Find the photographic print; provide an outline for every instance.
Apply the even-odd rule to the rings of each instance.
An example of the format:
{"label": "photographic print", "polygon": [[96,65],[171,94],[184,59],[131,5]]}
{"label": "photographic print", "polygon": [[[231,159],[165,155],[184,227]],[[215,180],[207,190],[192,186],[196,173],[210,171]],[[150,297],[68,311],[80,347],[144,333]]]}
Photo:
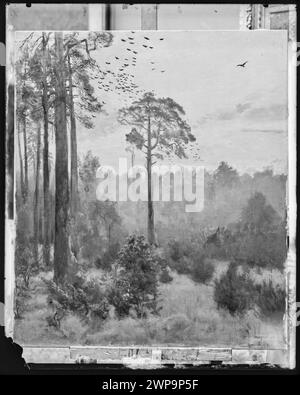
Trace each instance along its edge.
{"label": "photographic print", "polygon": [[286,324],[287,290],[285,267],[287,257],[288,89],[287,33],[283,31],[131,31],[72,32],[15,32],[15,195],[16,229],[14,259],[15,275],[14,340],[22,345],[71,346],[223,347],[261,350],[286,348]]}

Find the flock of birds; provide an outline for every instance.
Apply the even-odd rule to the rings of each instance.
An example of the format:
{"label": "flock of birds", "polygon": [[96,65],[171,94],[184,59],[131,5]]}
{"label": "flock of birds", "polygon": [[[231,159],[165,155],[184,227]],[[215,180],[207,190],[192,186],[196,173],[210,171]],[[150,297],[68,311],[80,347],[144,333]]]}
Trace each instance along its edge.
{"label": "flock of birds", "polygon": [[[129,99],[135,99],[147,91],[140,88],[134,81],[135,77],[131,70],[137,66],[138,56],[143,48],[150,50],[154,50],[154,45],[149,37],[145,36],[144,35],[142,44],[137,44],[134,36],[135,32],[131,30],[131,35],[119,40],[126,45],[125,54],[116,56],[106,61],[104,67],[97,66],[99,75],[90,78],[97,79],[98,89],[108,93],[109,92],[117,93],[119,95],[126,94],[124,102],[125,101],[126,105]],[[186,147],[195,161],[201,161],[200,156],[200,149],[197,142],[190,143],[189,147]],[[151,72],[158,71],[162,74],[166,70],[161,70],[155,62],[151,60],[149,63],[150,64]],[[248,62],[247,60],[243,63],[236,65],[236,67],[244,68]],[[165,38],[159,38],[158,41],[163,41]],[[104,106],[106,101],[101,101]],[[172,162],[174,158],[169,158]]]}
{"label": "flock of birds", "polygon": [[[99,76],[97,77],[98,81],[98,88],[106,93],[113,92],[119,95],[126,94],[126,99],[136,99],[138,95],[140,95],[146,92],[146,90],[142,89],[134,82],[135,78],[133,69],[137,66],[139,56],[144,49],[152,51],[155,45],[149,37],[145,36],[144,35],[142,43],[138,44],[135,35],[136,32],[132,31],[124,38],[121,38],[121,43],[124,44],[125,55],[124,51],[120,51],[120,55],[114,57],[106,61],[102,67],[98,66]],[[154,61],[149,61],[151,72],[157,71],[164,74],[166,70],[161,70]],[[164,38],[158,38],[158,42],[164,41]]]}

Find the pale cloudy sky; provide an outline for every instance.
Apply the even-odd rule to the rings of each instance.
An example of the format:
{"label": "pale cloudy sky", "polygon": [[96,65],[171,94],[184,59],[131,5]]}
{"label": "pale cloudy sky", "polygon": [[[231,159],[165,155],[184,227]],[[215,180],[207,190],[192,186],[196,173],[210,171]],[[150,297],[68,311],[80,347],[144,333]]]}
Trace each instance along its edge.
{"label": "pale cloudy sky", "polygon": [[[227,161],[241,172],[259,170],[272,166],[276,172],[287,172],[287,40],[285,31],[170,31],[134,32],[118,31],[113,33],[114,37],[112,46],[94,52],[93,56],[104,70],[118,71],[125,58],[130,65],[125,71],[134,76],[133,80],[141,89],[153,90],[158,97],[170,97],[183,106],[188,121],[200,147],[201,164],[211,171],[223,160]],[[85,131],[80,125],[78,129],[79,151],[83,153],[90,149],[100,157],[101,164],[117,166],[119,157],[126,156],[125,134],[129,132],[131,127],[120,126],[116,120],[117,109],[131,102],[127,94],[117,95],[112,82],[112,89],[109,93],[98,89],[100,101],[105,101],[106,114],[99,114],[95,119],[95,129]],[[132,55],[137,57],[137,66],[131,66]],[[248,60],[245,69],[235,66]],[[128,37],[134,37],[134,45],[128,45]],[[138,55],[133,55],[127,48],[138,51]],[[153,45],[153,49],[146,48],[142,45]],[[151,39],[146,41],[145,36]],[[121,59],[116,61],[115,56]],[[192,163],[191,159],[185,162]]]}

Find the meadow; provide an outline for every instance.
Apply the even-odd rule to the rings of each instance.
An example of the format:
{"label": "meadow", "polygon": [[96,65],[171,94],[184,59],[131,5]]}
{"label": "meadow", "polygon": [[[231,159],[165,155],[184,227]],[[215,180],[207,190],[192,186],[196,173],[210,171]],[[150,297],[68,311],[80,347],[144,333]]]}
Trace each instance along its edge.
{"label": "meadow", "polygon": [[[109,314],[109,318],[103,322],[95,320],[88,325],[75,315],[70,313],[62,320],[60,329],[47,326],[46,318],[52,312],[47,302],[48,292],[42,279],[51,277],[51,272],[44,272],[31,279],[30,295],[26,302],[23,319],[16,320],[15,333],[16,341],[22,344],[35,344],[60,345],[67,344],[90,345],[154,345],[174,346],[179,344],[189,346],[212,346],[221,347],[225,346],[265,348],[275,348],[283,345],[283,314],[275,314],[268,318],[262,317],[254,310],[248,311],[244,316],[233,316],[226,310],[218,309],[213,297],[214,283],[215,279],[221,276],[228,269],[228,262],[214,260],[214,276],[208,284],[202,284],[196,283],[186,275],[170,272],[173,280],[167,284],[159,283],[159,303],[162,308],[158,316],[151,315],[146,318],[138,318],[133,315],[122,319],[117,319],[112,308]],[[275,283],[284,283],[284,275],[277,270],[270,271],[264,270],[259,274],[254,270],[251,275],[259,282],[266,278]],[[90,278],[102,277],[104,273],[99,269],[91,269],[85,274]]]}

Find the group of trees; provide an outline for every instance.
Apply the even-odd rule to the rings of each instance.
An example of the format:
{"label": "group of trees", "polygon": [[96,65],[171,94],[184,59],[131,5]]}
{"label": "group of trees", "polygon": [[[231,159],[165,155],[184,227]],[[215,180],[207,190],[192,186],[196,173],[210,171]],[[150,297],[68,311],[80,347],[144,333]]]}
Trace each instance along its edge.
{"label": "group of trees", "polygon": [[[95,94],[91,80],[98,66],[91,56],[91,52],[100,47],[110,46],[113,36],[109,33],[90,33],[82,36],[78,33],[64,34],[60,32],[50,33],[30,33],[21,43],[17,63],[17,128],[19,159],[20,183],[19,205],[27,206],[28,211],[33,211],[33,229],[32,246],[35,262],[39,262],[39,243],[42,238],[43,252],[43,262],[46,267],[50,266],[51,242],[54,241],[54,277],[57,282],[64,282],[70,260],[70,247],[76,258],[76,243],[72,243],[70,239],[72,232],[72,221],[76,216],[79,203],[78,186],[78,162],[76,124],[80,121],[87,129],[92,127],[94,114],[101,111],[102,106]],[[55,187],[50,190],[50,181],[51,173],[55,180]],[[55,195],[55,211],[51,210],[51,199]],[[52,174],[51,165],[55,162]],[[54,239],[51,240],[51,228]],[[54,147],[51,152],[50,146]]]}
{"label": "group of trees", "polygon": [[[116,227],[120,225],[121,221],[115,202],[100,202],[95,200],[96,171],[100,164],[99,158],[95,157],[89,151],[83,160],[78,157],[77,146],[77,125],[79,121],[86,128],[92,128],[95,114],[102,111],[103,103],[96,94],[92,80],[98,78],[100,67],[92,57],[92,51],[112,45],[113,37],[110,32],[81,34],[77,33],[30,33],[20,44],[17,66],[17,117],[19,169],[18,207],[19,211],[26,206],[27,216],[33,216],[28,221],[32,223],[32,232],[28,232],[27,244],[31,243],[35,265],[43,262],[44,267],[49,269],[53,263],[55,283],[64,284],[70,268],[78,259],[78,254],[84,250],[86,257],[95,259],[95,255],[87,252],[98,251],[97,262],[101,261],[100,255],[103,251],[101,244],[102,231],[99,227],[99,221],[105,229],[109,256],[112,249],[112,234]],[[120,109],[118,119],[121,125],[130,127],[131,132],[126,135],[129,150],[134,157],[135,150],[140,150],[144,153],[147,166],[148,186],[148,223],[147,227],[148,241],[151,245],[155,243],[154,210],[152,199],[152,166],[166,156],[174,155],[180,158],[187,158],[186,147],[195,140],[190,127],[184,118],[185,113],[182,107],[170,98],[156,98],[153,93],[146,93],[128,107]],[[81,221],[82,217],[89,218],[89,225]],[[40,252],[39,245],[42,245],[42,258]],[[26,242],[19,237],[20,244]]]}

